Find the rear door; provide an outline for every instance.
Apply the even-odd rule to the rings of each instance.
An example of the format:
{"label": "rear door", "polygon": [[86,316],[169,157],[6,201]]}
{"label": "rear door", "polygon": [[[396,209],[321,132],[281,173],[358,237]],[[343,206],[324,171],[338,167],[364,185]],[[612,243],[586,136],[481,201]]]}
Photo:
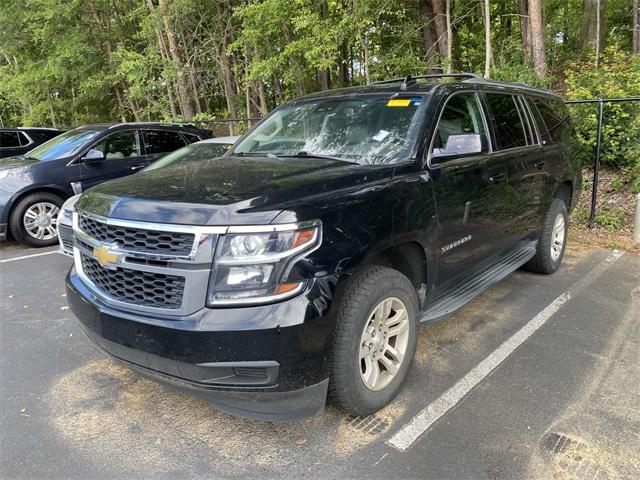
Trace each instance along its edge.
{"label": "rear door", "polygon": [[135,130],[122,130],[113,133],[101,139],[90,148],[99,151],[104,155],[104,159],[88,161],[79,160],[81,167],[81,183],[83,191],[93,186],[108,180],[131,174],[149,164],[142,150],[139,132]]}
{"label": "rear door", "polygon": [[151,163],[165,155],[185,146],[187,143],[182,135],[178,131],[160,130],[142,130],[142,136],[145,150],[149,163]]}
{"label": "rear door", "polygon": [[503,92],[485,92],[484,97],[492,123],[494,156],[503,160],[507,169],[507,178],[504,184],[504,197],[505,205],[504,212],[506,220],[503,231],[504,238],[507,243],[512,244],[536,232],[541,220],[541,208],[547,176],[546,169],[546,155],[540,140],[540,136],[525,99],[522,95]]}
{"label": "rear door", "polygon": [[[491,155],[489,146],[486,152],[452,158],[429,159],[430,173],[434,183],[438,220],[438,251],[439,259],[438,284],[468,272],[470,268],[498,253],[505,246],[500,233],[504,220],[503,183],[506,179],[506,167],[503,158]],[[488,136],[488,126],[481,107],[478,94],[474,92],[458,92],[449,97],[441,112],[429,153],[435,148],[442,148],[450,135],[473,133]]]}

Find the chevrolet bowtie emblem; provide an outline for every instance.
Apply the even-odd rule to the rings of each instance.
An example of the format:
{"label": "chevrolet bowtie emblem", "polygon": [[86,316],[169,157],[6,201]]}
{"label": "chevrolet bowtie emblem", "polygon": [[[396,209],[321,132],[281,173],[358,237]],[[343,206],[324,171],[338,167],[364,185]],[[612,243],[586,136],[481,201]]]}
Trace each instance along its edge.
{"label": "chevrolet bowtie emblem", "polygon": [[101,266],[106,267],[114,266],[120,262],[121,255],[112,252],[108,246],[103,246],[99,247],[95,247],[93,250],[93,256],[98,262]]}

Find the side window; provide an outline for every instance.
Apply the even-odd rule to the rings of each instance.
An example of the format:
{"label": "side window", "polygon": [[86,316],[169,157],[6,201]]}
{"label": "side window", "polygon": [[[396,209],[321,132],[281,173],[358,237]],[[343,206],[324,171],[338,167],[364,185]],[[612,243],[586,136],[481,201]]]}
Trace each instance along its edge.
{"label": "side window", "polygon": [[454,95],[448,99],[440,117],[433,144],[433,148],[444,148],[450,135],[470,134],[486,134],[484,125],[477,99],[474,93],[460,93]]}
{"label": "side window", "polygon": [[21,146],[26,146],[30,143],[31,143],[30,139],[22,132],[18,132],[18,134]]}
{"label": "side window", "polygon": [[143,131],[143,135],[145,146],[145,151],[147,155],[151,155],[171,152],[185,146],[185,142],[178,132],[154,130]]}
{"label": "side window", "polygon": [[182,134],[189,144],[194,143],[201,140],[197,135],[186,133],[183,132]]}
{"label": "side window", "polygon": [[127,158],[140,156],[140,148],[137,139],[137,135],[135,131],[125,131],[112,134],[102,140],[92,148],[99,150],[104,154],[106,159]]}
{"label": "side window", "polygon": [[0,132],[0,148],[11,148],[20,147],[21,144],[19,136],[17,132]]}
{"label": "side window", "polygon": [[517,106],[515,97],[507,94],[500,94],[486,93],[486,98],[492,117],[496,144],[494,149],[501,150],[525,146],[527,145],[527,139],[525,131],[524,118],[523,119]]}
{"label": "side window", "polygon": [[561,102],[557,100],[534,98],[533,101],[545,124],[552,142],[557,142],[561,141],[573,133],[573,129],[568,112],[565,105]]}

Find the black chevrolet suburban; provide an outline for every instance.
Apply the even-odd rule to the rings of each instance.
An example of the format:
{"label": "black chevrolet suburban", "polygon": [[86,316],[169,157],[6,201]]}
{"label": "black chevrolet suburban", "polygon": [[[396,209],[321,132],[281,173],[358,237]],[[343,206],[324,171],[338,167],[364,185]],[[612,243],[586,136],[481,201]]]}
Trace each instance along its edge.
{"label": "black chevrolet suburban", "polygon": [[253,418],[288,421],[322,413],[327,398],[352,415],[368,415],[387,405],[400,390],[416,353],[417,326],[443,318],[519,267],[548,275],[560,266],[567,238],[567,216],[581,187],[581,157],[572,124],[563,102],[551,93],[524,85],[493,82],[464,73],[399,79],[309,95],[284,104],[258,123],[221,158],[174,164],[105,183],[83,194],[73,208],[74,266],[67,277],[67,300],[89,337],[108,354],[145,375],[207,399],[218,409]]}

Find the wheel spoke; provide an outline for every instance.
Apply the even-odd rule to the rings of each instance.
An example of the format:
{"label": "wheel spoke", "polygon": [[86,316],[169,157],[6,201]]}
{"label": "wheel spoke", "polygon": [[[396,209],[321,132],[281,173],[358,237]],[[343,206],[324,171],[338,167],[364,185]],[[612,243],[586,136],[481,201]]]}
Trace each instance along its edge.
{"label": "wheel spoke", "polygon": [[26,211],[24,216],[29,219],[34,219],[38,216],[37,215],[32,209],[30,209]]}
{"label": "wheel spoke", "polygon": [[398,372],[399,368],[399,364],[397,364],[391,359],[384,355],[383,355],[379,358],[380,364],[381,362],[385,369],[390,375],[394,375]]}
{"label": "wheel spoke", "polygon": [[391,338],[401,334],[408,330],[409,326],[408,320],[406,320],[401,322],[389,329],[388,334],[390,339]]}
{"label": "wheel spoke", "polygon": [[44,231],[45,231],[43,227],[39,226],[38,225],[36,236],[37,239],[42,239],[44,235]]}
{"label": "wheel spoke", "polygon": [[[378,361],[372,361],[369,357],[367,368],[365,375],[366,375],[366,381],[367,385],[371,388],[376,388],[377,385],[380,378],[380,369]],[[367,362],[367,360],[364,361]]]}
{"label": "wheel spoke", "polygon": [[363,357],[365,360],[370,354],[370,350],[366,341],[365,341],[361,343],[359,357],[362,361]]}
{"label": "wheel spoke", "polygon": [[393,347],[389,345],[388,345],[384,353],[384,356],[391,357],[394,362],[397,362],[398,365],[401,364],[404,357],[405,356]]}
{"label": "wheel spoke", "polygon": [[384,321],[384,325],[388,328],[390,328],[395,325],[402,322],[407,316],[407,311],[403,308],[401,309],[395,310],[394,315],[389,317]]}
{"label": "wheel spoke", "polygon": [[54,227],[52,226],[50,226],[46,228],[48,238],[52,238],[56,236],[57,234]]}

